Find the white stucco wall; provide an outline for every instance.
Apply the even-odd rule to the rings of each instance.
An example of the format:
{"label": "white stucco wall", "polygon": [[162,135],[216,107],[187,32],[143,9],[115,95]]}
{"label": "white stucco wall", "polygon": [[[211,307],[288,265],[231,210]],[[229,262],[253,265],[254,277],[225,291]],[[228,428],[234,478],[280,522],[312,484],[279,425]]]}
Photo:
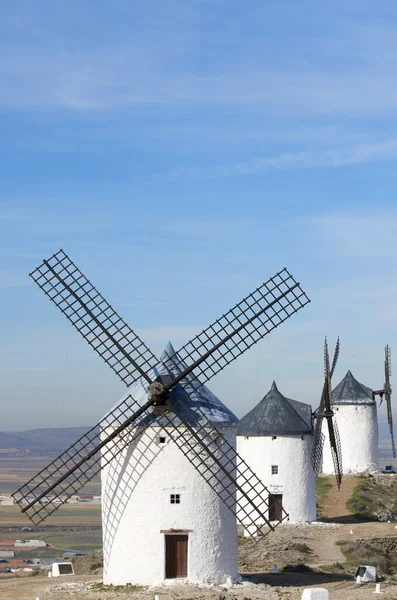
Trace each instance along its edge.
{"label": "white stucco wall", "polygon": [[[104,567],[104,583],[117,585],[134,584],[157,584],[165,580],[165,535],[160,531],[171,530],[190,530],[188,544],[188,581],[197,583],[202,582],[215,584],[238,579],[237,560],[237,536],[236,519],[170,438],[166,428],[150,427],[138,440],[133,442],[101,470]],[[235,427],[219,428],[231,444],[235,446]],[[181,494],[181,504],[170,504],[170,494]],[[166,444],[160,444],[156,439],[160,435],[166,437]],[[109,427],[102,435],[110,431]]]}
{"label": "white stucco wall", "polygon": [[[371,471],[378,469],[378,433],[377,410],[376,404],[369,405],[336,405],[332,407],[334,414],[334,419],[337,424],[341,443],[343,474],[349,474],[361,473],[368,470]],[[322,428],[325,438],[323,457],[323,472],[326,474],[334,474],[334,469],[330,450],[327,423],[324,418]]]}
{"label": "white stucco wall", "polygon": [[[251,468],[272,494],[283,494],[283,507],[289,515],[289,522],[308,522],[316,520],[316,502],[315,475],[310,462],[310,457],[313,440],[313,435],[295,436],[277,436],[275,440],[270,436],[246,437],[242,436],[237,436],[237,448],[238,454]],[[271,465],[278,465],[278,475],[272,475]]]}

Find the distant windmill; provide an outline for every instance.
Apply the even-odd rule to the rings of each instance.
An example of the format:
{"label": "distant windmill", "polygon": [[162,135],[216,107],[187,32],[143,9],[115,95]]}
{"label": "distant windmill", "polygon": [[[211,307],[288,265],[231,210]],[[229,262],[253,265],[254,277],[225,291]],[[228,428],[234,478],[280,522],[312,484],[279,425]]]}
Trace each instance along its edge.
{"label": "distant windmill", "polygon": [[383,399],[384,395],[386,401],[389,430],[391,438],[393,457],[396,458],[396,452],[393,428],[393,420],[392,413],[391,398],[392,390],[390,382],[391,372],[391,348],[387,345],[385,348],[385,358],[384,363],[385,379],[384,388],[373,392],[374,396],[379,395],[381,400],[379,401],[381,406]]}
{"label": "distant windmill", "polygon": [[341,446],[338,428],[334,417],[334,413],[331,407],[332,401],[332,395],[331,380],[334,373],[339,355],[339,338],[338,338],[331,367],[328,348],[327,339],[325,337],[324,350],[324,370],[325,378],[319,407],[313,415],[315,419],[314,430],[314,438],[311,458],[312,466],[317,474],[320,470],[325,437],[322,431],[323,419],[326,418],[328,433],[327,438],[329,439],[330,447],[338,489],[340,488],[343,473],[342,462]]}
{"label": "distant windmill", "polygon": [[[134,450],[158,417],[170,438],[188,460],[186,470],[194,468],[210,488],[213,495],[242,521],[254,524],[259,521],[274,529],[268,518],[268,502],[269,492],[248,465],[237,455],[232,437],[225,435],[223,427],[216,427],[218,408],[223,415],[230,412],[224,405],[211,401],[206,409],[200,396],[205,383],[239,356],[308,303],[309,299],[290,273],[284,268],[176,352],[167,349],[160,363],[150,350],[128,326],[64,252],[60,251],[44,262],[30,275],[95,350],[129,388],[126,396],[106,417],[12,495],[34,524],[40,523],[76,493],[101,470],[111,468],[114,476],[114,488],[110,498],[116,498],[125,482],[114,466],[116,457],[122,456],[135,461],[134,469],[146,470],[147,456],[156,456],[149,444],[146,453],[142,452],[142,464],[138,466]],[[195,498],[194,512],[198,513],[205,508],[199,492]],[[216,565],[220,554],[216,538],[212,562]],[[149,490],[143,512],[147,515],[152,496]],[[145,555],[141,546],[134,555],[134,561]],[[176,525],[171,525],[167,535],[177,535]],[[171,494],[171,504],[178,504],[178,494]],[[136,394],[134,385],[139,382],[141,387]],[[143,517],[142,510],[137,517],[137,524]],[[130,498],[123,498],[124,508]],[[234,495],[238,490],[238,503]],[[208,536],[215,535],[208,530]]]}

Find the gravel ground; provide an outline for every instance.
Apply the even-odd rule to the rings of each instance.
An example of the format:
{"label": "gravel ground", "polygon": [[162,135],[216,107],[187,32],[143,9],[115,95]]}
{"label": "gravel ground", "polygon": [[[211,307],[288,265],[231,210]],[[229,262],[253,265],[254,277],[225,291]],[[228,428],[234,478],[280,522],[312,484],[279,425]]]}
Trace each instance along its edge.
{"label": "gravel ground", "polygon": [[[285,525],[277,527],[275,532],[257,542],[247,539],[242,540],[240,548],[240,571],[243,576],[243,583],[231,586],[199,586],[185,585],[137,590],[132,588],[116,589],[101,589],[99,575],[82,575],[55,580],[44,577],[28,577],[9,579],[0,579],[0,600],[6,600],[94,600],[153,600],[156,593],[161,600],[299,600],[305,587],[324,587],[330,590],[330,600],[362,600],[373,598],[374,584],[356,584],[352,577],[352,571],[334,565],[344,560],[335,542],[344,539],[353,539],[371,536],[395,536],[397,532],[392,523],[356,523],[351,524],[337,524]],[[275,563],[280,570],[285,564],[304,563],[314,568],[321,566],[329,573],[286,573],[272,574],[272,568]],[[382,582],[383,599],[397,599],[397,584]]]}

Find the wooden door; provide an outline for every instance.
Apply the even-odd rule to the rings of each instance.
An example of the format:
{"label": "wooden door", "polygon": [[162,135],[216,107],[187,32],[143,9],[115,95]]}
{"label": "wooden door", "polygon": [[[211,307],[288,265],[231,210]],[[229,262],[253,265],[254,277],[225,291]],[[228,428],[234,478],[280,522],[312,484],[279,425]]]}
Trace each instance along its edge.
{"label": "wooden door", "polygon": [[269,521],[282,521],[282,502],[283,494],[277,494],[271,495],[270,493],[269,498]]}
{"label": "wooden door", "polygon": [[167,579],[180,578],[187,577],[188,538],[188,535],[165,535],[165,570]]}

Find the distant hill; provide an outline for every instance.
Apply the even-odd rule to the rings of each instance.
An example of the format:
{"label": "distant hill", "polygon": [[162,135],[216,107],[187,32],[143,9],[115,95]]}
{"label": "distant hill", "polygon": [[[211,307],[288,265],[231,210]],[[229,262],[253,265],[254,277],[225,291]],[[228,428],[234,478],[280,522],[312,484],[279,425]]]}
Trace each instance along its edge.
{"label": "distant hill", "polygon": [[[91,427],[49,428],[32,429],[20,432],[8,432],[0,433],[0,457],[15,456],[46,456],[53,457],[59,454],[87,432]],[[384,423],[379,423],[379,456],[386,458],[391,457],[391,446],[388,425]],[[397,443],[397,422],[395,431]]]}
{"label": "distant hill", "polygon": [[42,456],[56,456],[88,431],[91,427],[71,427],[69,428],[49,428],[35,429],[19,432],[8,432],[0,433],[0,454],[2,457],[11,456],[25,456],[29,455]]}
{"label": "distant hill", "polygon": [[33,454],[40,455],[45,454],[48,449],[46,450],[45,446],[38,441],[34,442],[31,440],[25,440],[18,435],[18,433],[0,433],[0,452],[1,456],[20,454]]}

